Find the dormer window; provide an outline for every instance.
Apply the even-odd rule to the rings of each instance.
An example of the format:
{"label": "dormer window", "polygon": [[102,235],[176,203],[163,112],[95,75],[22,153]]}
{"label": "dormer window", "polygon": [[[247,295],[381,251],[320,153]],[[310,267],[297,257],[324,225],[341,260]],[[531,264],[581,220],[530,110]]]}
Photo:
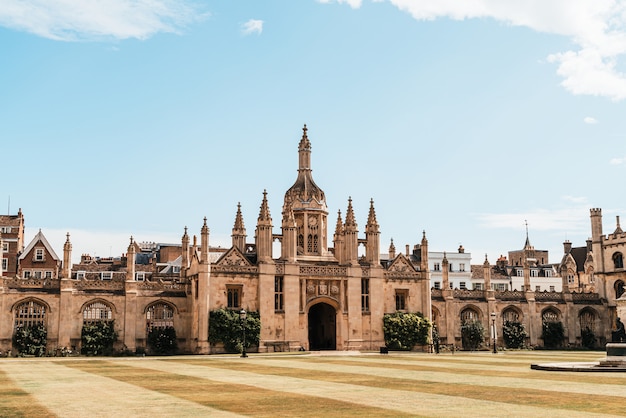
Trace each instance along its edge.
{"label": "dormer window", "polygon": [[104,280],[111,280],[112,278],[112,272],[102,272],[101,275],[101,279]]}
{"label": "dormer window", "polygon": [[82,280],[85,279],[86,272],[84,271],[77,271],[76,275],[76,279],[78,280]]}
{"label": "dormer window", "polygon": [[44,249],[42,248],[36,248],[35,251],[33,261],[35,261],[40,262],[45,261],[45,256]]}
{"label": "dormer window", "polygon": [[145,279],[145,272],[137,272],[136,275],[136,281],[144,281]]}

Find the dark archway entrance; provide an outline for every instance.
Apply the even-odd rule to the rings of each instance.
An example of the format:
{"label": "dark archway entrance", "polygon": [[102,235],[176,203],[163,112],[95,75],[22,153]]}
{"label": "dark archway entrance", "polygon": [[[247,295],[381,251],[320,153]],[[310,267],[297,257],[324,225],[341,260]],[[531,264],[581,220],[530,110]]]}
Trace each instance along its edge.
{"label": "dark archway entrance", "polygon": [[325,303],[320,303],[310,307],[308,317],[309,350],[336,350],[336,312],[333,307]]}

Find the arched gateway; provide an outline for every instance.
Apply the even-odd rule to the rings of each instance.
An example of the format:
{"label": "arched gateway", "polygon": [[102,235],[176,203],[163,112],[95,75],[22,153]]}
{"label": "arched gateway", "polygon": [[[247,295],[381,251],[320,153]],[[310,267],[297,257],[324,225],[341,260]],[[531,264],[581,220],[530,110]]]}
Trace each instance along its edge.
{"label": "arched gateway", "polygon": [[336,350],[336,310],[331,305],[321,302],[310,307],[308,315],[308,328],[309,350]]}

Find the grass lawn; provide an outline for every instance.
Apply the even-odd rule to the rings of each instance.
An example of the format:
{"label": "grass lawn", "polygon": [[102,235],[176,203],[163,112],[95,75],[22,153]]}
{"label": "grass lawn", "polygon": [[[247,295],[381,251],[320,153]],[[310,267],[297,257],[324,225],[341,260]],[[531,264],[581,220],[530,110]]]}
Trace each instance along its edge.
{"label": "grass lawn", "polygon": [[235,356],[191,356],[167,357],[86,358],[0,359],[0,417],[83,417],[136,416],[140,417],[257,416],[261,417],[290,416],[304,417],[333,416],[348,417],[461,416],[500,417],[546,416],[555,417],[626,416],[626,373],[598,373],[554,372],[531,370],[530,363],[577,362],[594,362],[606,357],[603,352],[577,352],[518,351],[494,354],[485,352],[445,354],[404,353],[347,355],[341,353],[322,355],[279,354],[269,355],[252,354],[246,360]]}

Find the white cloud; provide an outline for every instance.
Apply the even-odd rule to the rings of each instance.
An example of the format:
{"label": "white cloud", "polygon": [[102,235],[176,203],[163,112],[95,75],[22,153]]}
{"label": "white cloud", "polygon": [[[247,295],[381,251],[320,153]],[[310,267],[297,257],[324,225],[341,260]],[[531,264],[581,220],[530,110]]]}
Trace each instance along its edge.
{"label": "white cloud", "polygon": [[598,120],[592,117],[585,117],[584,120],[585,123],[588,124],[597,124],[598,122]]}
{"label": "white cloud", "polygon": [[186,25],[206,16],[188,0],[109,0],[105,1],[95,0],[70,1],[66,0],[3,0],[0,10],[0,25],[34,34],[48,39],[68,41],[76,40],[121,39],[135,38],[145,39],[159,32],[177,32]]}
{"label": "white cloud", "polygon": [[626,157],[621,157],[623,158],[613,158],[610,160],[610,164],[613,165],[620,165],[626,163]]}
{"label": "white cloud", "polygon": [[[418,20],[434,20],[438,18],[447,18],[458,20],[477,18],[491,18],[513,26],[527,27],[539,32],[567,36],[577,48],[573,50],[556,52],[547,57],[548,61],[558,65],[557,73],[563,78],[561,85],[572,94],[602,96],[617,100],[626,99],[626,75],[617,69],[617,59],[626,53],[626,2],[614,0],[529,0],[525,1],[513,0],[436,0],[387,0],[392,4],[411,15]],[[347,3],[355,9],[361,6],[361,0],[334,0],[338,3]],[[331,3],[333,0],[317,0],[323,3]]]}
{"label": "white cloud", "polygon": [[263,20],[250,19],[242,25],[242,32],[244,35],[248,35],[256,33],[257,34],[261,34],[263,30],[263,26],[264,22]]}
{"label": "white cloud", "polygon": [[[335,2],[339,4],[343,3],[348,4],[351,8],[355,9],[359,8],[362,4],[362,0],[318,0],[319,3],[327,4]],[[371,0],[374,2],[381,2],[381,0]]]}
{"label": "white cloud", "polygon": [[511,229],[519,231],[523,230],[526,220],[531,229],[537,231],[553,231],[570,233],[577,232],[586,232],[588,228],[588,222],[589,210],[586,205],[579,205],[581,206],[562,209],[537,209],[525,212],[517,213],[489,213],[479,214],[477,218],[482,227],[497,229]]}

